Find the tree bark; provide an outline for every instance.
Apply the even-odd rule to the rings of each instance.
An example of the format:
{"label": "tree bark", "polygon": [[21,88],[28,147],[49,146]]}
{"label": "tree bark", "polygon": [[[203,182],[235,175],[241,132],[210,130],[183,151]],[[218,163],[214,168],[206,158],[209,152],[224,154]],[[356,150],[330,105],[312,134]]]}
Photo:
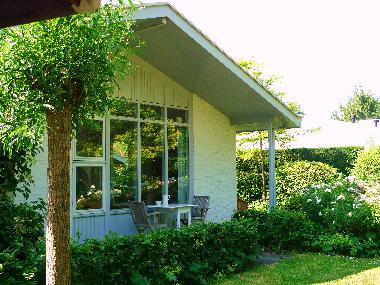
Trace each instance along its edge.
{"label": "tree bark", "polygon": [[49,109],[46,114],[48,133],[48,204],[46,234],[46,285],[69,285],[71,282],[70,259],[70,161],[71,135],[71,124],[72,112],[71,108],[65,107],[61,109]]}

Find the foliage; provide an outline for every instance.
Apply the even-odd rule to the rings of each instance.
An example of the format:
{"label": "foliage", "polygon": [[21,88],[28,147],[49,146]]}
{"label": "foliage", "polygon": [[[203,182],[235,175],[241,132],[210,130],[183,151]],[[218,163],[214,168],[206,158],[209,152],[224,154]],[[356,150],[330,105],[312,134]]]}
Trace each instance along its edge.
{"label": "foliage", "polygon": [[359,179],[372,183],[380,184],[380,146],[372,146],[366,150],[359,153],[351,173]]}
{"label": "foliage", "polygon": [[[272,75],[266,76],[262,70],[262,65],[253,58],[249,60],[240,60],[239,64],[260,84],[270,93],[281,101],[285,98],[286,93],[278,90],[274,86],[282,78],[277,75]],[[269,134],[268,131],[258,131],[256,132],[239,134],[237,138],[239,148],[240,144],[246,142],[252,143],[258,146],[259,150],[260,163],[258,167],[261,175],[261,196],[263,200],[267,200],[267,190],[266,183],[267,177],[264,155],[265,150],[263,141],[268,139]],[[284,146],[294,140],[295,134],[286,130],[276,130],[274,139],[281,145]],[[302,114],[301,107],[295,102],[288,102],[287,104],[283,103],[290,110],[294,112],[294,114]]]}
{"label": "foliage", "polygon": [[363,183],[358,183],[357,181],[340,178],[333,182],[324,184],[314,185],[302,191],[301,196],[302,211],[305,211],[312,220],[321,224],[332,232],[351,234],[359,236],[372,232],[380,234],[380,209],[379,205],[380,199],[380,194],[377,189],[374,189]]}
{"label": "foliage", "polygon": [[375,257],[380,255],[379,240],[376,241],[369,237],[360,237],[344,234],[338,233],[333,234],[328,234],[319,236],[312,244],[313,250],[327,254],[333,255],[334,254],[338,254],[347,256],[364,257],[368,257],[372,256]]}
{"label": "foliage", "polygon": [[294,199],[305,187],[315,184],[331,181],[338,177],[338,173],[336,169],[326,164],[319,162],[297,161],[295,162],[288,162],[276,169],[276,189],[277,197],[276,195],[277,202],[281,207],[290,208],[294,207],[297,208],[298,206]]}
{"label": "foliage", "polygon": [[44,278],[44,269],[45,265],[44,246],[43,240],[44,234],[44,210],[45,206],[42,201],[30,204],[25,203],[16,205],[10,199],[0,199],[0,206],[0,284],[32,284],[41,283]]}
{"label": "foliage", "polygon": [[330,182],[313,185],[302,190],[288,203],[288,208],[297,209],[297,211],[280,209],[269,213],[253,209],[235,213],[234,219],[254,219],[259,221],[260,245],[272,251],[294,250],[301,251],[309,250],[322,252],[330,254],[343,254],[353,256],[380,256],[380,193],[378,189],[372,188],[364,182],[355,180],[351,177],[347,179],[340,177]]}
{"label": "foliage", "polygon": [[293,211],[277,210],[269,213],[252,209],[243,211],[236,212],[233,217],[234,220],[240,220],[249,219],[258,220],[259,244],[266,250],[276,252],[282,252],[292,250],[305,251],[311,248],[312,241],[316,233],[315,226],[309,218],[304,213]]}
{"label": "foliage", "polygon": [[350,121],[352,115],[355,115],[357,120],[366,119],[371,119],[378,118],[380,114],[380,99],[374,96],[371,91],[365,91],[360,85],[359,87],[355,87],[354,94],[349,98],[347,103],[343,105],[343,104],[339,105],[339,109],[333,113],[332,118],[336,120],[346,121]]}
{"label": "foliage", "polygon": [[[364,148],[360,147],[338,147],[334,148],[310,148],[288,149],[276,149],[276,164],[277,168],[282,166],[286,162],[297,161],[301,160],[322,162],[328,164],[333,167],[338,169],[338,171],[344,174],[349,174],[358,154]],[[260,156],[259,149],[251,149],[249,150],[241,150],[237,152],[237,182],[238,196],[244,200],[251,203],[253,201],[261,198],[262,179],[260,165]],[[268,177],[268,154],[266,150],[264,152],[265,175]],[[268,187],[268,183],[266,181],[266,187]]]}
{"label": "foliage", "polygon": [[22,193],[26,199],[30,192],[30,188],[29,188],[32,183],[31,168],[33,157],[36,153],[38,149],[36,149],[31,153],[24,150],[8,151],[3,149],[2,145],[0,143],[0,197],[11,194],[12,195],[16,195],[16,192]]}
{"label": "foliage", "polygon": [[286,161],[296,161],[300,160],[321,162],[329,165],[335,168],[340,172],[346,175],[348,175],[353,167],[358,154],[365,148],[357,146],[359,147],[341,147],[319,148],[306,148],[284,149],[280,149],[276,151],[277,159],[279,165],[281,165]]}
{"label": "foliage", "polygon": [[196,224],[180,230],[159,230],[146,234],[139,234],[127,237],[122,237],[115,235],[109,235],[103,240],[88,240],[83,245],[73,244],[73,258],[72,262],[73,274],[72,280],[76,284],[206,284],[215,274],[233,272],[243,268],[251,262],[258,252],[257,237],[257,223],[251,220],[242,221],[226,222],[219,224],[208,223],[204,224]]}
{"label": "foliage", "polygon": [[380,194],[378,189],[372,188],[362,182],[351,179],[346,179],[340,178],[335,181],[330,183],[311,186],[303,191],[300,196],[300,200],[301,210],[306,213],[309,218],[324,229],[324,233],[318,238],[314,244],[315,247],[327,253],[332,253],[349,254],[355,256],[375,256],[379,254],[378,248],[380,243]]}
{"label": "foliage", "polygon": [[[121,5],[117,7],[107,3],[97,13],[77,15],[49,20],[7,29],[1,30],[0,61],[0,93],[4,110],[0,121],[6,131],[2,133],[3,139],[8,146],[20,143],[17,139],[17,135],[21,133],[28,134],[23,137],[30,139],[21,145],[25,146],[35,139],[42,136],[45,130],[45,111],[55,108],[63,108],[69,104],[73,104],[73,126],[80,125],[83,120],[96,114],[102,115],[111,103],[109,97],[115,87],[115,79],[131,71],[132,67],[129,57],[135,50],[137,43],[132,27],[133,22],[124,20],[132,13]],[[76,90],[80,94],[74,94]]]}
{"label": "foliage", "polygon": [[[70,223],[68,211],[70,197],[69,193],[70,181],[70,141],[72,133],[84,122],[95,115],[102,115],[107,111],[118,78],[122,78],[134,69],[130,61],[130,55],[135,52],[138,44],[133,28],[132,14],[134,10],[121,0],[118,5],[109,3],[102,6],[96,13],[76,15],[48,20],[1,30],[0,35],[0,138],[7,149],[31,149],[47,129],[48,137],[48,184],[47,245],[47,282],[54,284],[70,284],[70,248],[69,233]],[[61,253],[59,258],[55,258],[55,252]],[[59,222],[59,227],[55,226]]]}

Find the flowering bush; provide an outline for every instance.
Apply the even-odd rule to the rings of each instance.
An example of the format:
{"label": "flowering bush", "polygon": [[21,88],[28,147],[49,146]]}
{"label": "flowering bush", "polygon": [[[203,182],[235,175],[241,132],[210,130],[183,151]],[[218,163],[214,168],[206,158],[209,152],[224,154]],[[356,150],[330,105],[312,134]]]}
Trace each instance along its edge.
{"label": "flowering bush", "polygon": [[336,233],[349,234],[357,236],[364,236],[370,233],[376,234],[380,239],[380,194],[377,189],[372,188],[363,182],[357,181],[352,177],[346,179],[341,177],[333,182],[310,186],[306,188],[301,192],[300,197],[302,204],[303,210],[309,217],[313,221],[324,226],[329,232]]}

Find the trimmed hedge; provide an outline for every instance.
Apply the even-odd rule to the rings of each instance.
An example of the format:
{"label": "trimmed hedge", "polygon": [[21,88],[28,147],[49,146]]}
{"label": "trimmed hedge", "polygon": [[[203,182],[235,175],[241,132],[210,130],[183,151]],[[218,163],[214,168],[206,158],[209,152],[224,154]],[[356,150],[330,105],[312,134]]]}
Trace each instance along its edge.
{"label": "trimmed hedge", "polygon": [[[91,284],[169,284],[206,284],[218,274],[230,273],[241,270],[252,264],[259,252],[257,220],[248,219],[239,221],[230,221],[217,224],[213,223],[195,224],[179,230],[171,229],[158,230],[145,234],[138,234],[130,236],[122,236],[114,234],[107,235],[103,240],[87,240],[84,244],[72,243],[72,284],[80,285]],[[0,253],[0,284],[43,284],[45,275],[44,270],[45,266],[43,240],[39,241],[35,248],[26,248],[21,251],[22,245],[15,250],[23,254],[23,259],[13,255],[13,248]]]}
{"label": "trimmed hedge", "polygon": [[301,251],[306,251],[310,249],[314,238],[317,232],[316,227],[312,222],[304,213],[293,211],[277,210],[269,213],[252,209],[236,212],[233,216],[233,220],[253,219],[258,221],[259,243],[265,250],[273,252],[282,252],[294,250]]}
{"label": "trimmed hedge", "polygon": [[375,183],[380,184],[380,146],[371,146],[368,150],[362,151],[358,156],[355,162],[354,168],[353,168],[351,173],[359,179],[366,181],[370,183]]}
{"label": "trimmed hedge", "polygon": [[72,260],[73,284],[205,284],[218,273],[229,273],[244,268],[252,262],[259,251],[258,240],[257,222],[253,220],[224,222],[219,224],[211,223],[195,224],[180,230],[165,229],[152,232],[148,234],[139,234],[127,237],[123,237],[116,235],[109,235],[103,240],[89,240],[83,244],[74,244],[72,248]]}
{"label": "trimmed hedge", "polygon": [[[309,148],[287,149],[282,149],[276,150],[276,166],[280,167],[287,162],[298,161],[312,161],[325,163],[337,169],[341,173],[345,175],[349,174],[359,153],[365,148],[362,147],[338,147],[334,148]],[[250,149],[252,150],[240,151],[237,152],[237,180],[238,196],[247,202],[251,202],[255,200],[259,200],[261,197],[262,180],[260,164],[259,149]],[[267,178],[269,173],[268,164],[268,155],[266,150],[264,155],[266,168],[265,171]]]}

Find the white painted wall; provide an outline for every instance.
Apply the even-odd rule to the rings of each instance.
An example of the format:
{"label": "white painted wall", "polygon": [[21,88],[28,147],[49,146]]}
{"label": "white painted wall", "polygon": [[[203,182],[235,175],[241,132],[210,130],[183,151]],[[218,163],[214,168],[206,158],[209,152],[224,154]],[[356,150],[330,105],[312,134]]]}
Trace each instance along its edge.
{"label": "white painted wall", "polygon": [[210,209],[207,216],[207,220],[217,222],[230,219],[233,212],[236,208],[237,200],[236,162],[235,143],[236,145],[235,130],[231,126],[228,118],[209,104],[196,95],[193,95],[192,117],[193,121],[193,138],[194,142],[193,146],[194,152],[193,162],[194,180],[194,195],[210,195]]}

